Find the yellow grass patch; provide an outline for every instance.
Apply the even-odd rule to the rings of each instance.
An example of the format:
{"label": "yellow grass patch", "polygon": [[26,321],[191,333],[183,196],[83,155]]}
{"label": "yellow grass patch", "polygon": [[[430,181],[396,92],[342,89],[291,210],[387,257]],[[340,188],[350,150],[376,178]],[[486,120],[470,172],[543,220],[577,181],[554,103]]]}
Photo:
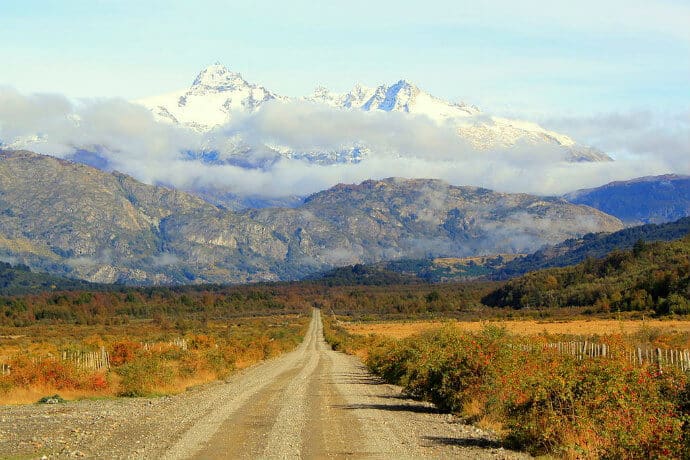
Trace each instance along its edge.
{"label": "yellow grass patch", "polygon": [[472,262],[478,265],[484,265],[488,262],[495,259],[499,256],[503,258],[504,262],[509,262],[525,254],[496,254],[498,255],[484,256],[478,256],[459,258],[435,258],[432,262],[436,265],[451,268],[455,265],[468,265]]}
{"label": "yellow grass patch", "polygon": [[4,236],[0,235],[0,247],[9,249],[15,252],[19,252],[40,255],[55,260],[61,259],[58,255],[51,251],[47,244],[37,243],[25,238],[21,238],[9,239]]}
{"label": "yellow grass patch", "polygon": [[59,390],[49,387],[31,386],[33,387],[14,387],[7,392],[0,395],[0,405],[23,404],[29,404],[38,402],[43,397],[58,394],[63,398],[67,400],[73,400],[91,398],[114,397],[115,393],[112,389],[106,390],[85,390],[63,389]]}
{"label": "yellow grass patch", "polygon": [[419,333],[438,329],[446,324],[453,324],[463,330],[471,332],[480,331],[485,325],[490,324],[506,328],[508,332],[520,335],[537,335],[545,332],[551,334],[592,335],[617,334],[615,333],[629,334],[637,332],[642,328],[656,329],[665,334],[674,333],[690,333],[690,320],[627,320],[594,319],[590,320],[579,320],[550,322],[530,320],[500,321],[485,322],[473,321],[423,321],[401,322],[353,323],[344,323],[343,325],[350,333],[366,335],[375,334],[396,338],[403,338]]}

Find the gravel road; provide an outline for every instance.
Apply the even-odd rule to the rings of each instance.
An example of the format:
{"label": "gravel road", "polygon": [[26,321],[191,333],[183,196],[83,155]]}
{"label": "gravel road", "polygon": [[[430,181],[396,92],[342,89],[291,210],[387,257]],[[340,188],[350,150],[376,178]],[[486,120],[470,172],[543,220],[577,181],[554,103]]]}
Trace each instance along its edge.
{"label": "gravel road", "polygon": [[174,397],[76,401],[64,404],[0,407],[0,457],[25,458],[60,457],[139,458],[428,458],[528,458],[525,454],[502,449],[490,434],[460,423],[451,415],[438,413],[432,405],[403,398],[400,388],[382,383],[368,372],[357,358],[332,351],[323,339],[321,317],[315,312],[303,344],[293,351],[235,374],[227,380],[199,387]]}

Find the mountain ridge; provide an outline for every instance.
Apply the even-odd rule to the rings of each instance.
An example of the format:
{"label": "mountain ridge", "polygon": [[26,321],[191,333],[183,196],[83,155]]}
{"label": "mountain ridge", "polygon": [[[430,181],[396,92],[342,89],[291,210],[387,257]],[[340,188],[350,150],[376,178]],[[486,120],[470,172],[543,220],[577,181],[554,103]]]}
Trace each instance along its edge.
{"label": "mountain ridge", "polygon": [[203,282],[235,283],[299,279],[310,273],[341,265],[423,255],[471,255],[492,252],[523,252],[593,231],[611,231],[622,227],[620,221],[591,208],[571,204],[560,198],[547,198],[524,194],[505,194],[475,187],[457,187],[438,180],[393,178],[339,186],[315,194],[297,208],[266,208],[234,212],[211,204],[195,196],[177,190],[143,184],[124,174],[108,173],[87,166],[28,152],[4,152],[0,152],[0,260],[9,259],[54,274],[104,283],[149,284],[183,284]]}
{"label": "mountain ridge", "polygon": [[629,225],[644,223],[661,223],[673,221],[683,217],[690,216],[690,176],[674,174],[668,174],[657,176],[647,176],[629,180],[612,182],[599,187],[577,190],[563,196],[571,202],[590,206],[617,217]]}

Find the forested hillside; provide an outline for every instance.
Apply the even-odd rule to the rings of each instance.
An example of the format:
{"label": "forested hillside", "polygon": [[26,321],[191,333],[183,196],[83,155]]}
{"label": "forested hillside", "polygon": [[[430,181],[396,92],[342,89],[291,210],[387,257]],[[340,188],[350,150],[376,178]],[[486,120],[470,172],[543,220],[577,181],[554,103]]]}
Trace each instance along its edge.
{"label": "forested hillside", "polygon": [[98,289],[98,285],[81,280],[72,279],[49,275],[44,273],[34,273],[26,266],[21,264],[14,266],[8,263],[0,262],[0,295],[17,295],[35,293],[54,290]]}
{"label": "forested hillside", "polygon": [[690,233],[690,216],[670,223],[662,224],[649,224],[628,228],[612,233],[590,233],[579,239],[569,239],[554,246],[548,246],[524,257],[520,257],[508,262],[490,277],[494,279],[507,279],[537,270],[554,267],[563,267],[580,263],[589,257],[597,259],[604,257],[614,250],[629,250],[640,240],[647,242],[676,240]]}
{"label": "forested hillside", "polygon": [[621,310],[644,310],[653,309],[657,314],[690,313],[690,235],[672,242],[645,243],[639,240],[630,251],[614,251],[602,260],[588,259],[575,266],[551,269],[534,272],[513,280],[483,298],[482,302],[490,306],[508,306],[516,308],[529,308],[583,306],[592,306],[601,312]]}

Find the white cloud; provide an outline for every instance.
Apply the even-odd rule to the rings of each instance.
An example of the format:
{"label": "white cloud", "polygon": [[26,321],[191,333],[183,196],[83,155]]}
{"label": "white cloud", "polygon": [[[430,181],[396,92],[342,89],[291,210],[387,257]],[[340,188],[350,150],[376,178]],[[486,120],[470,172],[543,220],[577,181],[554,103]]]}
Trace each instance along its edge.
{"label": "white cloud", "polygon": [[544,124],[555,130],[559,130],[580,139],[588,139],[589,143],[616,156],[619,164],[640,163],[632,169],[639,171],[649,167],[651,171],[664,169],[668,172],[690,173],[690,111],[678,113],[656,113],[649,111],[636,111],[625,113],[606,113],[585,117],[563,117],[544,120]]}
{"label": "white cloud", "polygon": [[[18,147],[66,158],[79,149],[94,151],[108,163],[109,167],[127,173],[144,182],[169,184],[182,188],[216,187],[241,195],[272,197],[309,194],[337,184],[394,176],[413,178],[440,178],[457,185],[477,185],[501,191],[558,194],[585,187],[597,186],[610,181],[670,172],[690,174],[689,118],[687,113],[660,116],[650,112],[600,115],[584,118],[547,119],[545,126],[570,134],[577,139],[617,154],[617,162],[568,164],[562,160],[562,151],[555,148],[520,145],[508,150],[478,151],[459,138],[450,126],[440,126],[427,119],[410,117],[397,113],[366,113],[331,109],[308,103],[268,104],[260,112],[240,117],[212,135],[202,135],[183,128],[156,122],[145,108],[119,100],[92,100],[73,102],[59,95],[26,96],[8,88],[0,88],[0,139],[6,147]],[[273,154],[260,146],[265,141],[303,151],[334,150],[357,144],[367,145],[370,155],[361,163],[320,165],[280,157],[264,163]],[[215,148],[222,159],[241,158],[263,166],[249,168],[234,164],[210,164],[185,158],[184,152]]]}
{"label": "white cloud", "polygon": [[180,264],[181,262],[180,258],[173,254],[167,253],[162,253],[161,255],[152,257],[151,260],[153,266],[170,266]]}

